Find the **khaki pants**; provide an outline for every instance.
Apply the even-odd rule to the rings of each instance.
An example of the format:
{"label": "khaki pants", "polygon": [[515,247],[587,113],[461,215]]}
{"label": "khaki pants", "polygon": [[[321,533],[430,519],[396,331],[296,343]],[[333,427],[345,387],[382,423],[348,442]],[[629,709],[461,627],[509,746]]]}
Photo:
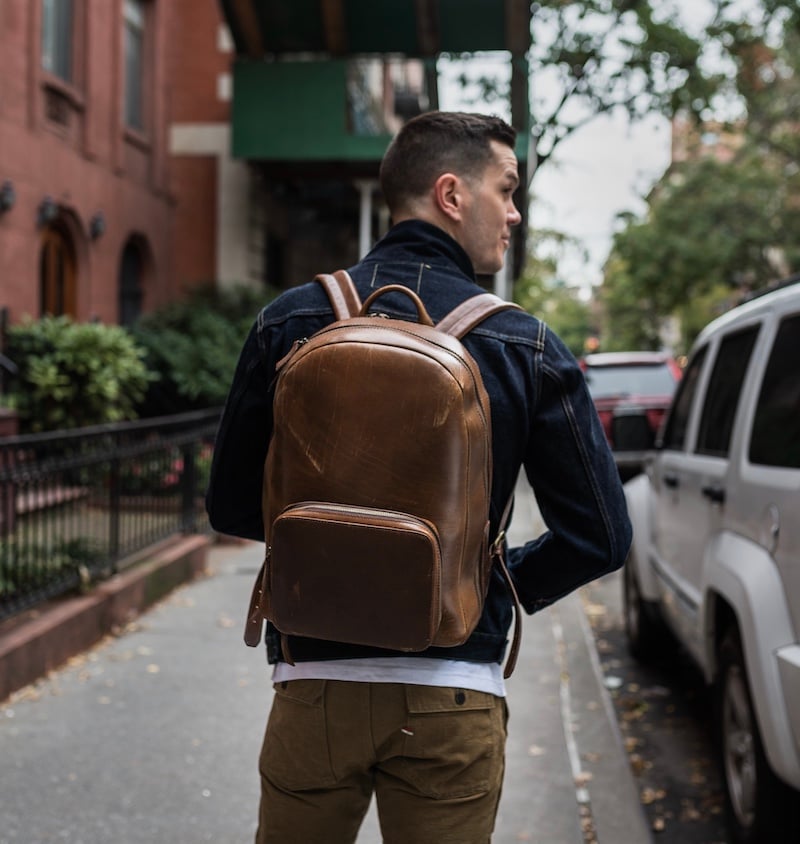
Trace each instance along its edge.
{"label": "khaki pants", "polygon": [[505,700],[483,692],[426,686],[315,680],[297,680],[277,684],[260,759],[262,792],[256,844],[353,844],[374,791],[384,844],[488,844],[492,833],[503,779],[507,713]]}

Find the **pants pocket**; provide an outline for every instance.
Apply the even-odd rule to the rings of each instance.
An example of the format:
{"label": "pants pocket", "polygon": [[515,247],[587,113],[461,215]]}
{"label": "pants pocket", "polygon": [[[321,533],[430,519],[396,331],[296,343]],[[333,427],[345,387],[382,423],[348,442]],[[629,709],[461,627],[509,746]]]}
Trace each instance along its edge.
{"label": "pants pocket", "polygon": [[469,690],[423,686],[407,686],[408,725],[404,733],[404,746],[402,763],[403,777],[420,793],[438,801],[484,794],[500,787],[503,775],[506,734],[505,703],[503,699],[487,693]]}
{"label": "pants pocket", "polygon": [[289,790],[302,790],[331,787],[335,782],[330,756],[324,700],[325,680],[294,680],[274,685],[275,694],[268,721],[259,763],[261,775],[279,788]]}

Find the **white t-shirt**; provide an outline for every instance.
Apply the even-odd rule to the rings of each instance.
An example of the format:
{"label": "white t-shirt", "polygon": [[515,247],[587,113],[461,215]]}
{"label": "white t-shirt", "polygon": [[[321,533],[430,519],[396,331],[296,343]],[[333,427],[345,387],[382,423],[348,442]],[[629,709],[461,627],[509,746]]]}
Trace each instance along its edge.
{"label": "white t-shirt", "polygon": [[284,662],[276,663],[273,673],[273,682],[282,682],[297,679],[324,679],[379,683],[402,683],[418,685],[440,686],[481,691],[502,697],[506,695],[502,666],[497,663],[485,663],[418,657],[377,658],[346,659],[300,662],[292,666]]}

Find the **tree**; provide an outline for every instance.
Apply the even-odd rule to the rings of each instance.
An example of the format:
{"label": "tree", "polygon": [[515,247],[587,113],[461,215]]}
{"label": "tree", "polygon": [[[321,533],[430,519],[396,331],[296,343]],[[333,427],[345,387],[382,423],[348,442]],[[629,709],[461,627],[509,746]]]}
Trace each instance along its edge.
{"label": "tree", "polygon": [[[633,305],[642,321],[642,331],[654,343],[667,314],[680,319],[684,347],[710,317],[739,300],[743,292],[766,285],[800,267],[800,248],[796,235],[800,221],[800,124],[795,116],[800,102],[800,13],[795,6],[763,0],[760,16],[750,21],[728,20],[731,4],[720,0],[715,21],[709,29],[726,49],[734,68],[729,76],[727,102],[735,108],[729,121],[718,120],[697,132],[693,143],[686,144],[686,160],[675,163],[651,193],[647,217],[639,220],[629,216],[615,237],[611,258],[607,265],[603,296],[615,338],[623,335],[628,316],[625,309]],[[715,142],[723,131],[733,142],[724,147]]]}
{"label": "tree", "polygon": [[560,233],[548,230],[540,230],[532,233],[529,244],[530,250],[524,271],[515,284],[513,297],[515,302],[547,323],[560,337],[576,356],[584,352],[587,338],[597,333],[597,328],[593,323],[589,304],[581,299],[577,290],[566,286],[558,278],[557,272],[559,256],[562,250],[575,245],[571,239]]}
{"label": "tree", "polygon": [[[656,112],[671,116],[681,108],[698,115],[709,106],[725,78],[709,70],[703,59],[706,39],[687,33],[674,4],[660,0],[542,0],[534,4],[532,21],[533,43],[528,58],[531,83],[531,145],[535,155],[530,171],[548,161],[562,141],[600,114],[622,109],[634,120]],[[462,84],[475,86],[483,103],[508,98],[508,87],[489,74],[475,74],[468,67],[461,77]]]}
{"label": "tree", "polygon": [[[530,98],[531,147],[535,155],[530,167],[544,165],[564,140],[599,115],[622,109],[633,121],[658,112],[670,119],[682,111],[698,122],[709,119],[724,102],[743,98],[769,81],[760,76],[755,61],[762,53],[762,48],[800,30],[800,14],[796,0],[751,0],[747,16],[738,0],[708,0],[707,22],[688,32],[685,10],[703,8],[696,0],[540,0],[533,4],[532,28],[533,42],[528,57],[532,94]],[[459,81],[475,90],[475,100],[485,104],[509,100],[509,86],[494,73],[472,69],[468,64]],[[772,103],[783,114],[799,112],[797,100],[783,101],[777,96]],[[792,60],[790,49],[782,59],[797,70],[797,49]],[[784,71],[776,65],[769,72],[781,75]]]}

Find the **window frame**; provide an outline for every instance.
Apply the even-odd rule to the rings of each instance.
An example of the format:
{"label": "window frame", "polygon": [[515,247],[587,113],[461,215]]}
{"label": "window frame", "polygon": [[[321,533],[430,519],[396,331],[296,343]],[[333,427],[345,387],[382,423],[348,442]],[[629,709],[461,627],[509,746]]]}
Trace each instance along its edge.
{"label": "window frame", "polygon": [[[669,413],[657,444],[658,449],[673,451],[686,451],[693,413],[697,402],[698,393],[702,395],[703,383],[703,375],[708,357],[710,346],[706,344],[698,348],[691,357],[678,384],[671,404]],[[683,414],[683,426],[679,440],[674,435],[674,429],[678,422],[678,413]]]}
{"label": "window frame", "polygon": [[[694,451],[698,455],[725,459],[729,457],[735,422],[746,384],[746,378],[758,341],[762,326],[759,322],[742,326],[721,336],[718,343],[700,411]],[[738,365],[731,367],[728,350],[736,351],[733,345],[738,343],[744,343],[745,361],[734,361]],[[721,410],[728,412],[724,419],[725,426],[721,429],[713,415]],[[720,429],[725,442],[709,441],[710,437],[719,436]],[[733,373],[734,379],[723,377],[723,373]]]}
{"label": "window frame", "polygon": [[[753,407],[750,427],[747,440],[746,457],[748,464],[759,469],[774,470],[774,469],[796,471],[800,468],[800,462],[794,464],[789,461],[771,461],[764,458],[768,451],[764,451],[760,441],[756,441],[759,423],[764,428],[765,419],[761,416],[765,408],[765,393],[769,392],[768,399],[773,400],[786,396],[786,390],[780,386],[780,379],[775,378],[775,360],[786,360],[786,350],[780,345],[783,338],[783,332],[788,331],[790,325],[794,326],[800,319],[800,312],[790,312],[781,315],[777,322],[768,353]],[[796,415],[790,412],[784,415],[794,419]]]}
{"label": "window frame", "polygon": [[[76,0],[41,0],[40,52],[39,61],[41,69],[47,75],[59,80],[67,86],[74,86],[76,71],[75,65],[76,43]],[[47,58],[52,54],[52,59]]]}
{"label": "window frame", "polygon": [[84,89],[86,74],[86,62],[84,46],[86,38],[86,0],[69,0],[70,6],[69,24],[70,64],[69,78],[65,78],[56,70],[45,66],[45,31],[48,14],[46,6],[52,3],[57,4],[60,0],[39,0],[36,4],[36,27],[31,30],[32,53],[35,57],[33,71],[41,91],[41,119],[44,124],[61,132],[68,131],[73,122],[73,118],[85,109]]}
{"label": "window frame", "polygon": [[[123,0],[121,16],[122,30],[121,41],[122,73],[122,99],[121,108],[122,122],[126,131],[141,136],[145,135],[148,127],[147,114],[147,77],[149,40],[148,36],[150,15],[147,3],[143,0]],[[132,62],[130,48],[132,42],[138,49],[136,75],[134,79],[131,69]],[[135,40],[131,42],[132,35]]]}

